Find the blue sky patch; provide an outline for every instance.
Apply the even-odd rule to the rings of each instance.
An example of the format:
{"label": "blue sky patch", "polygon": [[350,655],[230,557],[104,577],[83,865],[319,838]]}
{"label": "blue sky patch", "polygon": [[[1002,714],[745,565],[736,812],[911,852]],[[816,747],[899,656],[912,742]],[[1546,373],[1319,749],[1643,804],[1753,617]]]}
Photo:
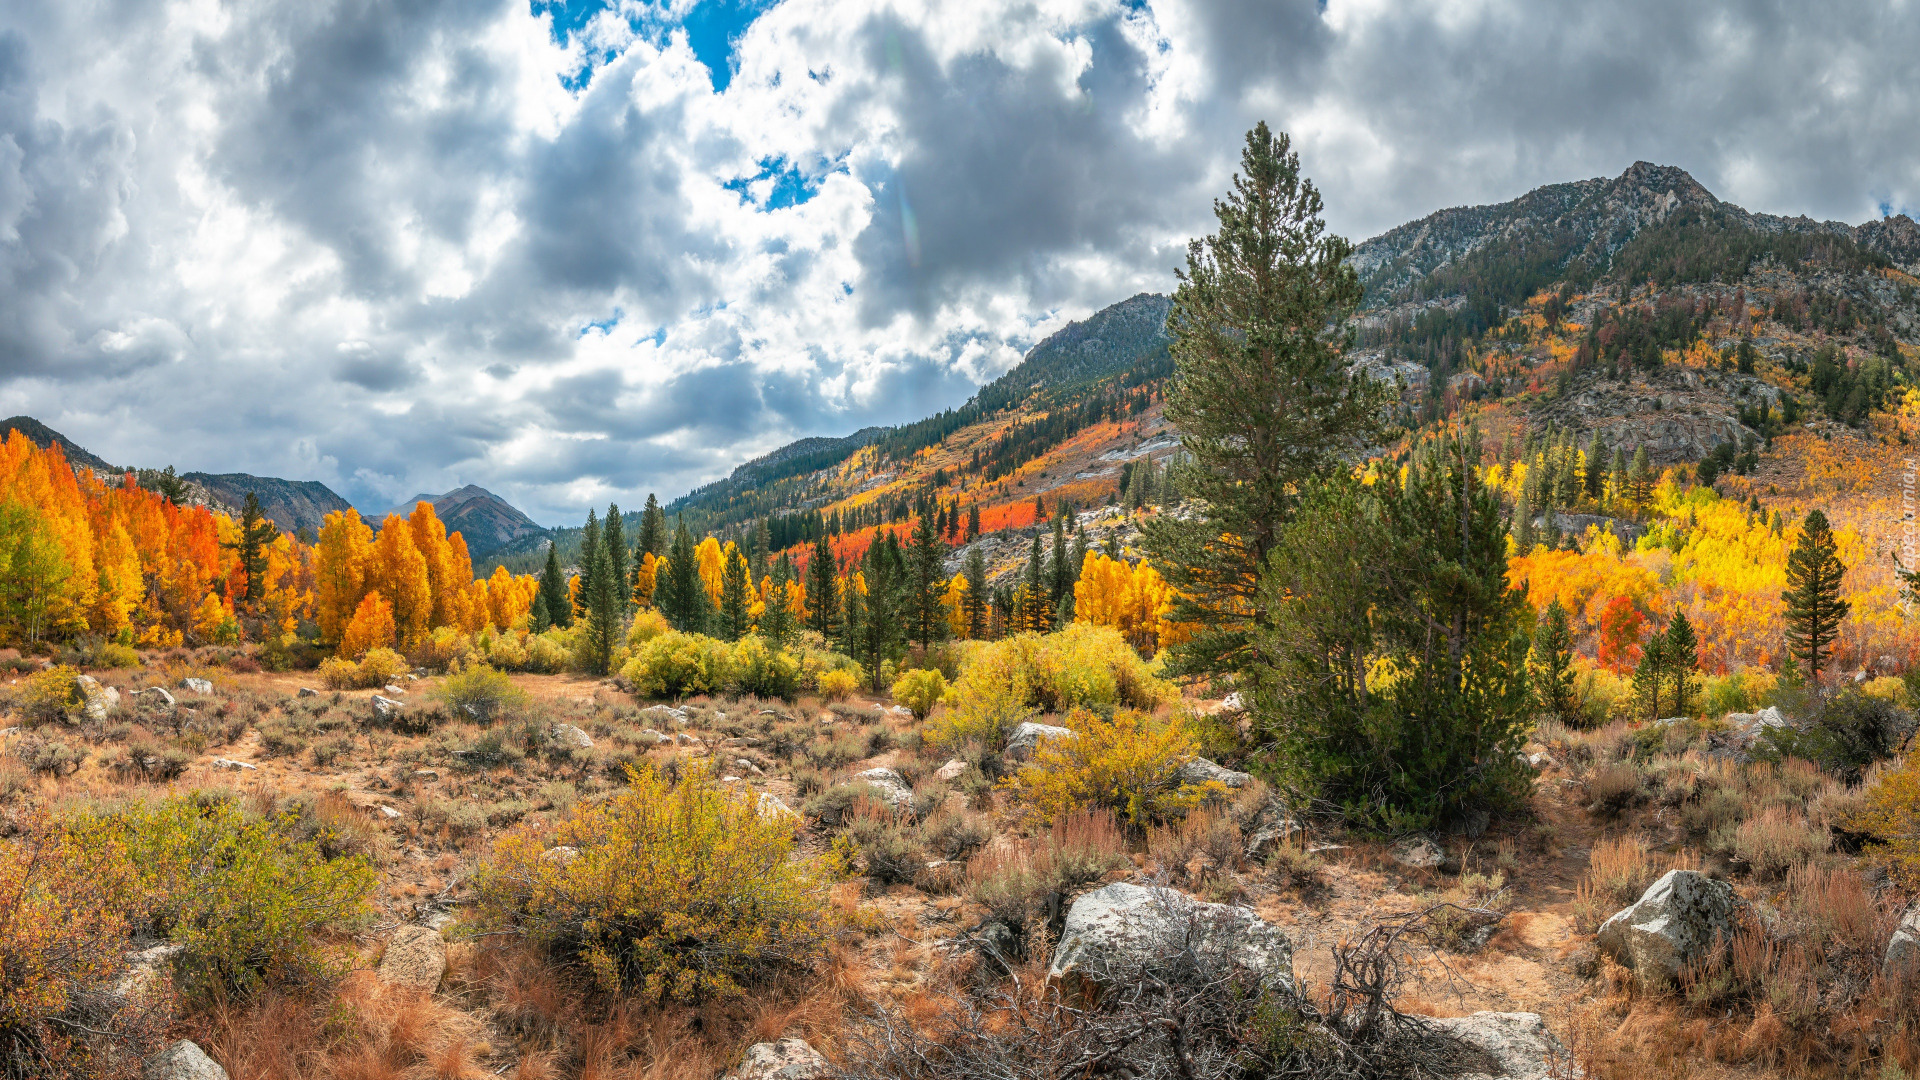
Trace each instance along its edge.
{"label": "blue sky patch", "polygon": [[762,202],[758,203],[760,209],[769,211],[806,203],[818,193],[819,181],[809,181],[797,168],[779,157],[760,160],[761,171],[753,177],[738,177],[725,182],[723,186],[749,200],[753,199],[753,187],[771,178],[772,185]]}
{"label": "blue sky patch", "polygon": [[691,48],[697,58],[708,67],[715,92],[723,92],[727,87],[732,77],[732,64],[738,40],[757,17],[772,6],[772,0],[702,0],[685,17],[683,24]]}
{"label": "blue sky patch", "polygon": [[597,15],[613,5],[609,0],[532,0],[531,9],[535,17],[544,14],[551,16],[551,34],[556,44],[563,46],[567,45],[572,35],[582,29]]}

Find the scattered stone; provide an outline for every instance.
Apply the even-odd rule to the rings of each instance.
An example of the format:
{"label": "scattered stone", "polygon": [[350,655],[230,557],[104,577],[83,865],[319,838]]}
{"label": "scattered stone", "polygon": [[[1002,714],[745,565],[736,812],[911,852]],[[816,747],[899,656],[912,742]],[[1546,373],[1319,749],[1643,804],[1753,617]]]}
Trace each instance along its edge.
{"label": "scattered stone", "polygon": [[1250,774],[1231,770],[1203,757],[1196,757],[1180,769],[1180,778],[1184,784],[1199,785],[1216,782],[1228,788],[1236,789],[1247,786],[1253,779]]}
{"label": "scattered stone", "polygon": [[112,995],[124,1002],[138,1002],[149,999],[164,987],[168,978],[167,970],[175,956],[185,951],[185,946],[177,944],[162,944],[128,954],[129,968],[112,989]]}
{"label": "scattered stone", "polygon": [[389,695],[396,697],[404,696],[407,692],[406,688],[400,686],[395,684],[388,684],[383,688],[383,692]]}
{"label": "scattered stone", "polygon": [[902,776],[895,770],[885,767],[870,769],[851,776],[851,783],[865,783],[873,787],[890,808],[898,810],[911,805],[912,792]]}
{"label": "scattered stone", "polygon": [[728,775],[720,777],[723,783],[733,783],[740,782],[742,778],[738,776]]}
{"label": "scattered stone", "polygon": [[147,1060],[144,1070],[144,1080],[230,1080],[224,1068],[207,1056],[197,1044],[188,1040],[180,1040]]}
{"label": "scattered stone", "polygon": [[550,729],[550,735],[557,743],[577,749],[590,749],[595,744],[586,731],[574,725],[562,723],[554,723]]}
{"label": "scattered stone", "polygon": [[214,768],[232,771],[257,771],[257,766],[248,763],[222,758],[215,758],[210,762]]}
{"label": "scattered stone", "polygon": [[296,693],[296,698],[310,698],[319,696],[319,691],[309,687],[300,687]]}
{"label": "scattered stone", "polygon": [[378,695],[376,695],[371,699],[375,715],[383,719],[392,717],[403,710],[405,706],[402,702]]}
{"label": "scattered stone", "polygon": [[1448,861],[1445,851],[1434,841],[1424,836],[1408,836],[1394,843],[1389,849],[1389,855],[1397,864],[1414,869],[1438,869]]}
{"label": "scattered stone", "polygon": [[1539,770],[1555,766],[1556,762],[1546,753],[1535,753],[1527,757],[1527,762],[1532,768]]}
{"label": "scattered stone", "polygon": [[403,815],[391,806],[383,805],[377,805],[370,808],[371,811],[379,816],[388,820],[399,820]]}
{"label": "scattered stone", "polygon": [[764,792],[759,795],[757,803],[757,810],[760,816],[766,818],[799,820],[799,815],[777,796],[770,792]]}
{"label": "scattered stone", "polygon": [[1217,712],[1222,713],[1245,713],[1248,708],[1244,695],[1238,690],[1227,695],[1220,703]]}
{"label": "scattered stone", "polygon": [[788,1038],[777,1042],[756,1044],[748,1049],[739,1067],[722,1080],[822,1080],[834,1074],[827,1060],[802,1039]]}
{"label": "scattered stone", "polygon": [[377,974],[381,982],[433,992],[437,989],[446,970],[446,944],[438,931],[424,926],[403,926],[394,932],[388,944]]}
{"label": "scattered stone", "polygon": [[1728,713],[1724,719],[1730,729],[1722,736],[1724,742],[1743,754],[1770,730],[1792,727],[1792,722],[1781,713],[1777,706],[1769,706],[1755,713]]}
{"label": "scattered stone", "polygon": [[1265,984],[1287,993],[1295,992],[1291,943],[1284,934],[1247,908],[1196,901],[1173,889],[1120,882],[1078,897],[1069,911],[1048,975],[1049,979],[1098,976],[1104,968],[1124,974],[1129,967],[1150,961],[1161,937],[1185,940],[1197,933],[1198,949],[1223,961],[1236,961],[1260,973]]}
{"label": "scattered stone", "polygon": [[208,680],[200,678],[187,678],[180,681],[179,686],[192,693],[204,696],[211,695],[214,691],[213,684]]}
{"label": "scattered stone", "polygon": [[661,721],[683,726],[688,722],[688,717],[684,710],[662,704],[657,704],[641,710],[640,715]]}
{"label": "scattered stone", "polygon": [[1920,904],[1916,904],[1907,910],[1887,946],[1882,970],[1889,976],[1902,969],[1910,971],[1920,971]]}
{"label": "scattered stone", "polygon": [[945,763],[933,774],[936,779],[945,782],[951,782],[957,779],[964,773],[968,766],[966,762],[958,759],[952,759]]}
{"label": "scattered stone", "polygon": [[1259,861],[1273,849],[1293,841],[1296,837],[1304,838],[1305,828],[1292,817],[1284,804],[1277,799],[1270,799],[1250,824],[1246,836],[1244,854],[1249,861]]}
{"label": "scattered stone", "polygon": [[1571,1057],[1567,1050],[1547,1027],[1542,1017],[1534,1013],[1478,1012],[1466,1017],[1427,1018],[1428,1025],[1457,1039],[1485,1055],[1497,1071],[1463,1073],[1456,1080],[1547,1080],[1551,1077],[1578,1075],[1577,1070],[1571,1070]]}
{"label": "scattered stone", "polygon": [[421,769],[413,772],[409,775],[409,779],[417,781],[430,782],[439,781],[440,775],[437,771],[428,769]]}
{"label": "scattered stone", "polygon": [[735,760],[734,764],[738,767],[756,776],[764,775],[763,770],[748,759],[740,758]]}
{"label": "scattered stone", "polygon": [[542,861],[557,862],[563,865],[571,864],[579,855],[577,848],[565,845],[560,845],[543,852],[539,857]]}
{"label": "scattered stone", "polygon": [[1691,870],[1671,870],[1650,886],[1636,903],[1604,921],[1595,939],[1599,950],[1635,972],[1642,981],[1657,985],[1674,979],[1685,965],[1699,958],[1718,941],[1731,940],[1736,899],[1732,886]]}
{"label": "scattered stone", "polygon": [[99,683],[92,675],[78,675],[75,681],[85,700],[83,708],[88,719],[97,722],[105,722],[109,710],[119,704],[120,696],[116,688]]}
{"label": "scattered stone", "polygon": [[176,704],[175,698],[167,689],[157,686],[152,686],[132,693],[132,698],[149,698],[151,703],[156,703],[163,707],[170,707]]}
{"label": "scattered stone", "polygon": [[1018,725],[1009,736],[1004,751],[1004,756],[1010,760],[1023,761],[1030,757],[1043,738],[1072,738],[1075,734],[1068,728],[1027,721]]}

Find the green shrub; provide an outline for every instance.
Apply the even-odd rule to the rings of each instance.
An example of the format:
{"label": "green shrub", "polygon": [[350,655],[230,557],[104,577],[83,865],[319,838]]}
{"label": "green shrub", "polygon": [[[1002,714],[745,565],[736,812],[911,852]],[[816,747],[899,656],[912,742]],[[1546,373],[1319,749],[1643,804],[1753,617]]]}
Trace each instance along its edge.
{"label": "green shrub", "polygon": [[925,720],[933,708],[945,695],[947,688],[945,677],[939,670],[911,670],[903,673],[892,685],[890,690],[893,700],[911,710],[916,719]]}
{"label": "green shrub", "polygon": [[94,649],[90,658],[90,666],[102,669],[132,669],[141,667],[140,658],[136,650],[128,645],[117,642],[109,641],[101,644]]}
{"label": "green shrub", "polygon": [[86,749],[55,739],[48,739],[36,736],[28,736],[18,739],[10,752],[30,771],[55,776],[62,776],[77,771],[90,755]]}
{"label": "green shrub", "polygon": [[1891,756],[1914,731],[1916,719],[1911,711],[1883,697],[1871,696],[1849,686],[1817,708],[1811,722],[1799,727],[1769,727],[1755,748],[1755,758],[1777,760],[1794,757],[1812,761],[1851,782],[1857,780],[1868,765]]}
{"label": "green shrub", "polygon": [[634,686],[636,694],[646,698],[677,697],[713,692],[726,686],[731,673],[731,650],[727,643],[702,635],[674,631],[655,636],[642,644],[622,669],[621,674]]}
{"label": "green shrub", "polygon": [[793,699],[799,688],[800,664],[790,653],[771,648],[765,640],[757,635],[747,635],[732,645],[727,661],[725,683],[738,694],[767,698]]}
{"label": "green shrub", "polygon": [[[695,774],[673,785],[651,768],[631,773],[629,788],[603,801],[587,803],[550,832],[524,825],[501,839],[475,879],[478,924],[488,930],[519,933],[584,967],[604,992],[644,992],[662,1001],[736,995],[747,983],[809,963],[818,953],[823,933],[823,907],[815,863],[791,858],[794,838],[791,825],[760,815],[754,799],[725,789],[706,775]],[[551,844],[573,849],[564,857],[549,854]]]}
{"label": "green shrub", "polygon": [[911,829],[877,800],[865,800],[855,805],[853,818],[848,833],[858,850],[865,873],[875,884],[890,885],[912,882],[927,860],[915,842]]}
{"label": "green shrub", "polygon": [[444,678],[433,694],[454,716],[488,724],[503,711],[524,706],[528,697],[509,676],[485,664],[472,664]]}
{"label": "green shrub", "polygon": [[997,749],[1008,731],[1035,712],[1063,712],[1076,707],[1150,709],[1177,696],[1171,685],[1159,679],[1115,628],[1076,623],[1052,635],[1023,633],[999,641],[976,643],[968,648],[961,662],[959,678],[947,695],[948,709],[927,731],[930,742],[949,749],[975,739]]}
{"label": "green shrub", "polygon": [[564,631],[552,630],[542,634],[530,636],[527,642],[527,670],[540,673],[552,674],[570,670],[573,665],[573,654]]}

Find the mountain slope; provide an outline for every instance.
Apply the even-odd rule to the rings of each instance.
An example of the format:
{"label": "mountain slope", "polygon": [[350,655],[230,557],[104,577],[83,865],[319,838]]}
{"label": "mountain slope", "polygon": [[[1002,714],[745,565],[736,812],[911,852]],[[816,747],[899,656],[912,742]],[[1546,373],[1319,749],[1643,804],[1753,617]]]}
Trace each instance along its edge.
{"label": "mountain slope", "polygon": [[471,555],[477,559],[510,547],[523,547],[530,538],[544,537],[547,532],[504,499],[477,485],[468,485],[437,496],[421,495],[392,509],[389,514],[409,515],[419,501],[429,502],[449,532],[458,531],[462,534]]}
{"label": "mountain slope", "polygon": [[327,513],[349,510],[351,504],[319,481],[292,481],[271,477],[260,477],[242,473],[216,474],[194,472],[182,475],[182,479],[203,489],[214,503],[231,508],[243,507],[248,493],[257,495],[263,511],[281,530],[291,532],[307,529],[317,534]]}
{"label": "mountain slope", "polygon": [[21,415],[0,422],[0,433],[16,429],[43,450],[54,444],[60,445],[67,460],[72,464],[89,468],[103,476],[120,472],[104,460],[76,445],[71,440],[32,417]]}

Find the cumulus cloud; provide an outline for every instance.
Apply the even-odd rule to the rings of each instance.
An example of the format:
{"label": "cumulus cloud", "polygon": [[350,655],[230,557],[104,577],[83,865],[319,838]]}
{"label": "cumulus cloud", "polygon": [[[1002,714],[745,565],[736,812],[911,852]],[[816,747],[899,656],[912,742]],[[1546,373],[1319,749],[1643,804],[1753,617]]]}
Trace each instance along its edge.
{"label": "cumulus cloud", "polygon": [[1920,203],[1920,109],[1907,68],[1920,46],[1920,5],[1850,0],[1812,7],[1748,0],[1684,5],[1642,0],[1550,7],[1500,0],[1391,4],[1381,0],[782,0],[614,0],[562,9],[526,0],[426,0],[398,6],[347,0],[78,0],[0,8],[0,407],[36,415],[109,460],[320,479],[371,510],[418,491],[482,483],[550,523],[577,520],[588,506],[675,495],[789,439],[911,419],[957,403],[1052,329],[1137,291],[1169,289],[1187,239],[1206,231],[1246,129],[1261,118],[1290,133],[1337,229],[1359,239],[1444,206],[1508,199],[1541,184],[1617,173],[1639,158],[1685,167],[1718,195],[1758,210],[1856,221]]}

